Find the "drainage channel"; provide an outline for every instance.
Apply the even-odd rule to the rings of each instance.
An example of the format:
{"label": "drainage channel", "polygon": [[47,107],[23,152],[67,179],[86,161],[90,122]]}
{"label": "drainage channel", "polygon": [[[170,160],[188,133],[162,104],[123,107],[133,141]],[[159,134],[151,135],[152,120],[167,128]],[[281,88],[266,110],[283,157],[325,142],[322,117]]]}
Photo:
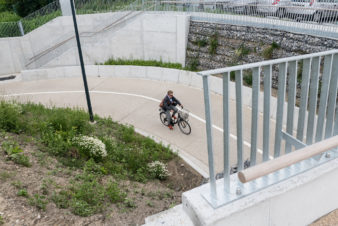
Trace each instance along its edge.
{"label": "drainage channel", "polygon": [[17,77],[15,75],[11,75],[9,76],[0,76],[0,82],[3,81],[15,79]]}

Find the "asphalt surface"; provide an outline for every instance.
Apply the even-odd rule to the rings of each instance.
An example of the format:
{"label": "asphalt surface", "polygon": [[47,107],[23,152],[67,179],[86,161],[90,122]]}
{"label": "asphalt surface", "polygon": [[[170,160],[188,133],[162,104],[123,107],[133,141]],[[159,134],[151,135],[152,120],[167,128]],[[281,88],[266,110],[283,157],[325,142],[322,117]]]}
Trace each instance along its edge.
{"label": "asphalt surface", "polygon": [[[123,78],[97,78],[89,77],[88,82],[93,110],[94,113],[103,116],[109,116],[115,121],[125,124],[133,125],[137,131],[147,135],[151,135],[157,139],[178,149],[181,156],[188,160],[188,163],[203,175],[208,177],[208,159],[205,126],[203,90],[175,83],[164,82],[141,79]],[[43,104],[48,106],[69,107],[76,107],[87,108],[82,79],[78,77],[76,78],[56,79],[22,82],[24,81],[0,82],[0,94],[3,98],[10,99],[15,99],[21,101],[30,101]],[[173,131],[170,130],[161,123],[159,117],[159,102],[165,96],[168,89],[174,90],[174,96],[180,100],[184,106],[190,113],[189,122],[192,128],[191,135],[183,135],[176,124]],[[223,143],[222,120],[222,96],[215,94],[211,94],[212,116],[213,126],[215,172],[223,172]],[[236,121],[236,114],[235,103],[232,99],[230,102],[230,159],[231,165],[235,165],[237,160]],[[250,154],[251,120],[251,109],[248,107],[243,107],[243,135],[244,141],[243,150],[244,160],[249,158]],[[258,148],[261,149],[263,140],[262,129],[262,115],[259,115]],[[271,121],[270,135],[273,139],[274,133],[274,121]],[[260,162],[262,157],[261,150],[258,150],[257,157],[257,161]],[[273,143],[270,141],[270,150],[273,150]]]}

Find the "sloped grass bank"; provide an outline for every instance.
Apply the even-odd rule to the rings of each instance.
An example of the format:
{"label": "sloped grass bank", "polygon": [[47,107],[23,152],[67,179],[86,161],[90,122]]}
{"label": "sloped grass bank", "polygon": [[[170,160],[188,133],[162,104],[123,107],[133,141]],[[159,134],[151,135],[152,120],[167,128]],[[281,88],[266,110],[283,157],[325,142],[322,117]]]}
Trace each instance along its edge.
{"label": "sloped grass bank", "polygon": [[[61,214],[66,220],[62,223],[67,223],[71,219],[86,222],[115,222],[112,218],[120,219],[116,225],[139,224],[143,222],[144,217],[171,207],[179,203],[182,191],[200,185],[202,178],[182,161],[168,148],[156,143],[152,140],[135,133],[133,128],[118,124],[109,118],[101,118],[96,115],[94,124],[89,123],[87,113],[78,109],[47,108],[41,105],[31,103],[23,104],[1,101],[0,106],[0,200],[2,195],[8,200],[16,200],[19,206],[25,206],[32,211],[45,216],[44,223],[61,223],[55,221]],[[30,211],[22,211],[10,203],[3,211],[0,207],[0,212],[9,210],[16,211],[21,215]],[[13,220],[5,214],[2,221],[9,223]]]}

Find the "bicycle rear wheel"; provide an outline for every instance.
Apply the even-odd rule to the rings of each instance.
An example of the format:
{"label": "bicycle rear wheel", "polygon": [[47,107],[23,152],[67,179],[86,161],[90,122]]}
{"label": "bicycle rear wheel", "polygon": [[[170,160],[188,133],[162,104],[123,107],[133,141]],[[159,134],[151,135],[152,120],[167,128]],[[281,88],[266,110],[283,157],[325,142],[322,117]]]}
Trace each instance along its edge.
{"label": "bicycle rear wheel", "polygon": [[187,134],[185,135],[189,135],[191,132],[191,128],[188,122],[184,120],[179,120],[178,125],[182,133]]}
{"label": "bicycle rear wheel", "polygon": [[166,126],[170,125],[169,124],[167,120],[166,113],[165,112],[161,112],[160,115],[160,119],[162,123]]}

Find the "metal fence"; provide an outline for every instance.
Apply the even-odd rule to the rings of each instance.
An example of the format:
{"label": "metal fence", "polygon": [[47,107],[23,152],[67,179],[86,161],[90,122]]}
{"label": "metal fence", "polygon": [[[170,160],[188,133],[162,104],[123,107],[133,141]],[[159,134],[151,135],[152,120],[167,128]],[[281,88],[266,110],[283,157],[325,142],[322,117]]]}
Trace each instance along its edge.
{"label": "metal fence", "polygon": [[[252,74],[252,93],[250,166],[255,166],[259,148],[263,148],[262,161],[269,161],[270,154],[275,158],[312,144],[321,141],[338,134],[337,86],[338,82],[338,50],[330,51],[261,62],[226,68],[199,72],[203,80],[209,165],[210,183],[210,194],[204,194],[205,198],[215,207],[228,203],[236,199],[311,168],[332,158],[338,158],[338,149],[333,150],[329,158],[314,158],[282,172],[275,173],[262,179],[258,179],[245,185],[237,180],[230,184],[230,170],[229,153],[237,150],[237,167],[239,172],[244,169],[243,148],[243,132],[251,129],[243,127],[243,96],[242,92],[243,86],[243,73],[250,70]],[[223,120],[224,136],[223,140],[224,146],[224,188],[220,191],[216,187],[214,168],[211,111],[209,88],[209,76],[221,74],[223,79]],[[230,77],[233,72],[235,76],[237,148],[229,146],[230,127],[229,110],[229,91]],[[271,132],[271,85],[272,75],[274,70],[278,71],[278,84],[276,118],[274,135]],[[262,147],[258,147],[259,139],[258,135],[259,96],[261,79],[264,84],[263,113],[262,128]],[[300,102],[296,104],[297,80],[301,80],[300,94]],[[301,66],[301,76],[299,76],[299,66]],[[287,105],[284,103],[287,98]],[[274,144],[272,149],[270,144]]]}
{"label": "metal fence", "polygon": [[20,20],[21,21],[15,22],[4,22],[0,23],[0,37],[12,37],[21,36],[39,27],[57,17],[62,15],[60,7],[59,1],[57,0],[30,14]]}
{"label": "metal fence", "polygon": [[221,23],[226,23],[236,25],[261,27],[271,29],[283,30],[291,32],[302,33],[321,36],[323,37],[338,38],[338,9],[330,9],[316,8],[316,11],[312,8],[286,6],[278,8],[276,6],[251,4],[251,5],[228,3],[223,3],[219,1],[161,1],[158,7],[155,8],[156,11],[179,11],[188,13],[192,16],[191,19],[194,20]]}

